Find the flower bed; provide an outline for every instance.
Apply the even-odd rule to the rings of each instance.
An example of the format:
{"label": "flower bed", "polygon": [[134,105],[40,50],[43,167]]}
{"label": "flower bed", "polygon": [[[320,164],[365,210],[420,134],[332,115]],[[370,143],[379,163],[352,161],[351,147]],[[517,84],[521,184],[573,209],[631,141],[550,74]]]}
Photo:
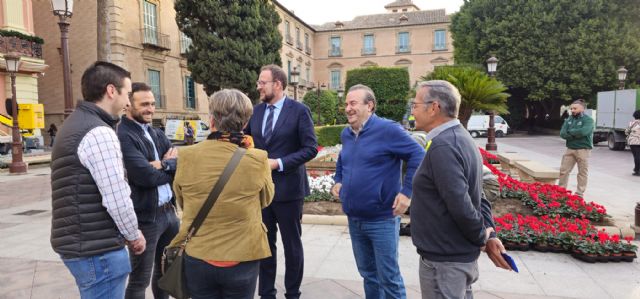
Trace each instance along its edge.
{"label": "flower bed", "polygon": [[509,250],[527,250],[532,249],[545,252],[570,252],[573,257],[588,262],[615,262],[624,261],[631,262],[636,256],[637,246],[631,243],[632,238],[628,237],[622,242],[620,235],[610,235],[603,231],[597,231],[591,221],[602,221],[609,218],[603,206],[593,202],[585,202],[583,198],[560,186],[538,183],[523,183],[503,173],[491,164],[491,154],[481,149],[480,151],[485,165],[498,177],[503,197],[520,199],[524,204],[532,209],[534,214],[540,217],[507,214],[501,217],[495,217],[497,235]]}

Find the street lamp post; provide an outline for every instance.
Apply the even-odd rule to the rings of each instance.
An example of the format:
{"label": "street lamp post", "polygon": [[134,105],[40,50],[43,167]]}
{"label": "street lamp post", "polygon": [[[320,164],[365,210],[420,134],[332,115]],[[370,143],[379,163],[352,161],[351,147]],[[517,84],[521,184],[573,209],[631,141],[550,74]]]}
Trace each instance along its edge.
{"label": "street lamp post", "polygon": [[297,100],[297,88],[299,81],[299,71],[297,71],[297,67],[294,67],[290,74],[291,78],[290,79],[290,83],[294,88],[294,100]]}
{"label": "street lamp post", "polygon": [[617,71],[618,75],[619,87],[620,90],[623,90],[625,86],[625,82],[628,71],[624,66],[621,66]]}
{"label": "street lamp post", "polygon": [[338,102],[337,100],[336,110],[337,114],[336,115],[336,119],[339,114],[340,114],[340,110],[339,107],[341,103],[342,99],[344,95],[344,89],[341,85],[337,90]]}
{"label": "street lamp post", "polygon": [[74,110],[73,104],[72,85],[70,70],[70,66],[68,44],[68,37],[70,22],[67,20],[72,17],[73,4],[73,0],[51,0],[53,13],[54,15],[59,17],[59,25],[61,33],[61,44],[63,59],[63,70],[64,92],[64,114],[65,120]]}
{"label": "street lamp post", "polygon": [[320,111],[321,106],[320,104],[321,100],[320,96],[321,92],[321,88],[323,88],[327,86],[323,83],[318,82],[317,87],[317,116],[316,125],[320,125],[320,115],[321,115]]}
{"label": "street lamp post", "polygon": [[18,72],[20,64],[20,56],[15,55],[5,54],[4,57],[6,64],[6,70],[9,74],[11,79],[12,101],[12,111],[11,111],[13,119],[12,136],[12,161],[9,167],[10,174],[23,174],[27,172],[27,164],[23,162],[22,142],[19,129],[17,100],[16,91],[16,72]]}
{"label": "street lamp post", "polygon": [[[491,110],[493,111],[489,111],[489,127],[487,133],[487,142],[485,148],[488,151],[497,151],[497,145],[495,141],[495,111]],[[487,60],[487,67],[489,76],[493,78],[495,74],[497,68],[498,60],[496,57],[492,56]]]}

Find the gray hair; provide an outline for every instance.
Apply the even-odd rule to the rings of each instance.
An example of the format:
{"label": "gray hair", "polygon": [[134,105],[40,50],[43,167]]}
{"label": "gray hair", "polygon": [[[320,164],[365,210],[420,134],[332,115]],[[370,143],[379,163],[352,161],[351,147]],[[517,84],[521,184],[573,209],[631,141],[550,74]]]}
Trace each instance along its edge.
{"label": "gray hair", "polygon": [[350,87],[347,93],[347,94],[353,91],[359,90],[363,90],[365,92],[364,103],[365,105],[369,103],[369,102],[373,102],[373,107],[372,111],[375,112],[376,106],[376,100],[375,95],[372,89],[369,87],[365,85],[361,84],[357,84],[351,87]]}
{"label": "gray hair", "polygon": [[227,132],[241,132],[249,120],[253,112],[253,107],[251,102],[245,94],[236,89],[223,89],[216,92],[209,97],[209,113],[213,119],[215,127],[218,131]]}
{"label": "gray hair", "polygon": [[418,83],[416,91],[422,88],[428,87],[428,93],[425,94],[423,102],[436,101],[440,104],[442,113],[451,118],[457,118],[461,102],[461,96],[457,88],[448,81],[440,80],[432,80],[428,81],[425,81]]}

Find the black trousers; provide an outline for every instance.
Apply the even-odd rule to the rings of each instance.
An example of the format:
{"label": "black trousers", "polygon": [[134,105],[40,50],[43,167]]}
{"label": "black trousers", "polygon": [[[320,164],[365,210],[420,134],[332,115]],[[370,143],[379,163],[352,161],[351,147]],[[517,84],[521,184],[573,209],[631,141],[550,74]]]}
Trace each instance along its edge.
{"label": "black trousers", "polygon": [[633,155],[634,161],[634,170],[633,168],[634,173],[640,173],[640,145],[630,145],[631,150]]}
{"label": "black trousers", "polygon": [[178,232],[179,228],[179,221],[173,207],[168,208],[165,206],[157,209],[155,222],[145,223],[140,223],[139,228],[142,232],[146,240],[146,249],[142,254],[138,255],[130,254],[131,267],[132,271],[129,276],[129,280],[124,298],[130,299],[137,298],[145,298],[145,291],[151,281],[154,298],[168,298],[168,294],[157,286],[157,281],[161,276],[161,259],[164,249],[172,240]]}
{"label": "black trousers", "polygon": [[256,281],[259,271],[259,261],[254,261],[242,262],[235,266],[229,267],[216,267],[202,260],[185,255],[184,263],[186,283],[192,299],[251,299],[254,297]]}
{"label": "black trousers", "polygon": [[278,228],[279,228],[284,249],[285,263],[285,279],[284,283],[286,291],[285,296],[287,299],[300,297],[300,286],[302,281],[304,269],[304,261],[303,248],[301,240],[301,223],[303,200],[299,200],[280,202],[272,202],[271,205],[262,210],[262,215],[263,221],[268,230],[268,239],[272,256],[268,258],[261,260],[260,266],[259,283],[259,294],[262,298],[269,299],[275,299],[276,293],[275,284],[277,261],[277,250],[276,245]]}

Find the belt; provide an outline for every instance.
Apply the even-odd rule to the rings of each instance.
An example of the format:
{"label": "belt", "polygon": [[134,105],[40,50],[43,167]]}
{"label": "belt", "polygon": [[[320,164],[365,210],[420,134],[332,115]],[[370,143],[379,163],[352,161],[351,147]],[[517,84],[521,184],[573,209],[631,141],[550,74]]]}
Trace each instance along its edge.
{"label": "belt", "polygon": [[162,205],[157,207],[158,210],[161,211],[173,211],[174,206],[173,205],[170,201]]}

